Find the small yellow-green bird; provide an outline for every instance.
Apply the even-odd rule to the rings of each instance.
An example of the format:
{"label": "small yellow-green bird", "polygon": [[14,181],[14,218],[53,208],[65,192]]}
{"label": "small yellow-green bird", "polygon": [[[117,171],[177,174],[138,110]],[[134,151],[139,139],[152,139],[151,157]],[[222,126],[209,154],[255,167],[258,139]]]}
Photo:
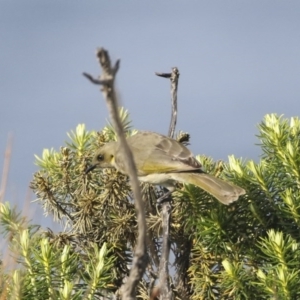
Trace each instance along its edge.
{"label": "small yellow-green bird", "polygon": [[[132,152],[136,166],[139,180],[145,182],[166,187],[170,192],[174,191],[176,182],[195,185],[203,189],[224,204],[227,205],[237,200],[239,196],[245,194],[244,189],[208,174],[201,170],[201,164],[198,162],[189,149],[177,141],[163,135],[152,132],[142,131],[126,139]],[[86,172],[88,172],[96,168],[115,168],[122,173],[125,174],[123,150],[122,152],[120,142],[109,142],[96,151],[91,165]]]}

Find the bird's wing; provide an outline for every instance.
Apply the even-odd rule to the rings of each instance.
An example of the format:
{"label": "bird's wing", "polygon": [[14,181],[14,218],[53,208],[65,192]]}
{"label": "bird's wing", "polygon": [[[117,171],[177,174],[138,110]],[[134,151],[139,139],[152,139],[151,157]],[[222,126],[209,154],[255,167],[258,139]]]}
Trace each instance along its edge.
{"label": "bird's wing", "polygon": [[189,149],[175,140],[169,138],[156,133],[144,132],[136,135],[134,139],[130,138],[129,144],[132,150],[136,165],[140,176],[146,175],[154,173],[159,173],[182,172],[199,170],[201,168],[201,164],[197,161]]}

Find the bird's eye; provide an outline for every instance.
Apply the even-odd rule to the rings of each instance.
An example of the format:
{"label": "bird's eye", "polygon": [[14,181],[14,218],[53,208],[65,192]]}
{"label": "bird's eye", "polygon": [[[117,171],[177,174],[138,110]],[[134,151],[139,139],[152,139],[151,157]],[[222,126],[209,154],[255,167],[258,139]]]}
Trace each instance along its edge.
{"label": "bird's eye", "polygon": [[97,157],[98,162],[99,161],[103,161],[104,159],[104,155],[103,154],[99,154]]}

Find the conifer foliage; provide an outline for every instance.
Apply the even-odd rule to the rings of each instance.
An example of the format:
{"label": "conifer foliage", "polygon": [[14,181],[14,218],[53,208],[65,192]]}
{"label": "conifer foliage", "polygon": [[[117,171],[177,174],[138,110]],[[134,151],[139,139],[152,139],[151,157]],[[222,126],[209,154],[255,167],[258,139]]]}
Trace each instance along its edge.
{"label": "conifer foliage", "polygon": [[[248,193],[232,205],[224,206],[200,189],[191,185],[179,186],[173,197],[170,236],[172,255],[171,279],[174,299],[300,299],[300,146],[300,120],[296,118],[286,119],[271,113],[259,125],[259,141],[262,152],[259,162],[242,160],[231,156],[228,163],[216,162],[202,154],[198,156],[206,172],[219,176],[244,188]],[[128,275],[137,236],[136,216],[128,178],[111,168],[84,174],[95,150],[105,143],[117,139],[113,128],[110,124],[99,132],[87,131],[84,125],[78,125],[75,131],[68,134],[69,141],[58,151],[46,150],[35,160],[40,169],[34,175],[31,185],[38,201],[48,215],[63,224],[59,233],[30,224],[6,203],[0,205],[1,230],[15,259],[15,265],[1,268],[0,289],[1,299],[119,299],[121,285]],[[139,299],[148,299],[156,284],[161,248],[161,221],[160,208],[155,202],[162,192],[159,188],[144,184],[143,189],[148,229],[148,266],[137,292]],[[121,109],[120,114],[127,135],[134,134],[127,111]]]}

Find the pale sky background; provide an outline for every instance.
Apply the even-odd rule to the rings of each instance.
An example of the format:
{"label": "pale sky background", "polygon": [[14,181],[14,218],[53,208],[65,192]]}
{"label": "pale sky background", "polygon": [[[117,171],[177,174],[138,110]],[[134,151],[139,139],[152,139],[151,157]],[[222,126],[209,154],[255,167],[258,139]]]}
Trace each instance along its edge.
{"label": "pale sky background", "polygon": [[[123,105],[130,111],[134,128],[167,133],[170,119],[170,100],[169,81],[155,76],[154,71],[169,72],[173,66],[179,67],[180,75],[178,100],[179,104],[177,129],[191,133],[191,148],[194,154],[205,154],[217,159],[227,160],[228,155],[258,160],[261,149],[256,145],[257,125],[267,113],[283,114],[287,117],[299,116],[300,76],[300,1],[253,0],[249,1],[173,1],[28,1],[0,0],[0,171],[3,166],[4,154],[8,133],[13,133],[14,142],[6,195],[6,200],[22,208],[28,193],[28,185],[36,168],[34,164],[34,154],[41,155],[43,148],[60,148],[67,139],[66,132],[74,130],[79,123],[85,123],[89,130],[99,130],[105,125],[108,116],[106,107],[98,88],[86,80],[81,74],[85,72],[98,75],[100,71],[95,56],[95,48],[102,46],[108,49],[113,59],[121,58],[121,67],[117,76],[117,85]],[[34,203],[28,208],[35,213],[35,222],[43,222],[42,210],[36,210],[38,204]],[[32,201],[35,195],[28,195]]]}

